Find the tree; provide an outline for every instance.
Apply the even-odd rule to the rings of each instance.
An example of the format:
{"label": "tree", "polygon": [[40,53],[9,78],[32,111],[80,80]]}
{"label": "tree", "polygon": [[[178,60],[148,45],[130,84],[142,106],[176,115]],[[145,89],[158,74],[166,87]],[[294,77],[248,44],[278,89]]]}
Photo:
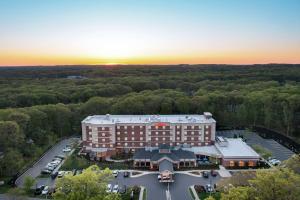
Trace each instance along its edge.
{"label": "tree", "polygon": [[265,148],[259,145],[255,144],[253,145],[252,146],[252,147],[258,154],[265,159],[267,159],[272,156],[272,152]]}
{"label": "tree", "polygon": [[26,176],[24,180],[24,182],[23,187],[25,192],[29,194],[31,192],[32,188],[34,185],[36,181],[35,180],[35,179],[29,176]]}
{"label": "tree", "polygon": [[88,168],[84,170],[82,174],[75,176],[67,175],[57,181],[56,189],[57,187],[58,189],[54,195],[54,199],[58,200],[62,200],[66,199],[71,200],[101,200],[105,199],[109,200],[112,199],[116,200],[120,200],[120,196],[115,194],[107,193],[106,191],[107,183],[112,179],[112,175],[111,171],[107,168],[101,171],[97,165],[93,165]]}
{"label": "tree", "polygon": [[16,122],[12,121],[0,121],[0,150],[5,151],[7,148],[14,147],[14,148],[19,147],[22,142],[24,142],[24,134],[20,132],[20,130],[19,126]]}
{"label": "tree", "polygon": [[24,161],[22,155],[18,150],[10,148],[4,153],[4,157],[1,159],[0,160],[0,176],[10,176],[15,175],[18,171],[23,165]]}
{"label": "tree", "polygon": [[234,187],[230,189],[228,193],[222,193],[221,196],[221,200],[250,200],[254,199],[250,194],[250,187],[245,187],[239,186],[241,187]]}
{"label": "tree", "polygon": [[294,171],[295,173],[300,174],[300,156],[299,154],[295,154],[292,156],[287,160],[283,162],[281,166],[283,166],[290,169]]}
{"label": "tree", "polygon": [[214,200],[216,199],[212,196],[208,196],[210,197],[205,198],[205,200]]}

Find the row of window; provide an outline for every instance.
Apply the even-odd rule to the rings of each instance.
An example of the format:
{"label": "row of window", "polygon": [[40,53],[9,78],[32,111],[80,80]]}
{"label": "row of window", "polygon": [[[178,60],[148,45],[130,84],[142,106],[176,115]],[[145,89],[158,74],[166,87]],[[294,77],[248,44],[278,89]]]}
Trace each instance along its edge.
{"label": "row of window", "polygon": [[[237,166],[242,167],[246,166],[246,162],[244,161],[237,161],[239,162],[234,161],[230,161],[229,164],[230,168],[231,167]],[[253,161],[248,161],[248,166],[250,167],[254,167],[255,166],[255,162]]]}
{"label": "row of window", "polygon": [[[131,137],[131,139],[133,142],[136,138],[138,141],[138,136],[137,138],[133,137]],[[144,140],[144,137],[139,137],[139,140],[142,140],[140,141]],[[117,140],[119,141],[122,139],[119,137],[117,137]],[[124,137],[124,140],[126,141],[129,139],[126,137]]]}

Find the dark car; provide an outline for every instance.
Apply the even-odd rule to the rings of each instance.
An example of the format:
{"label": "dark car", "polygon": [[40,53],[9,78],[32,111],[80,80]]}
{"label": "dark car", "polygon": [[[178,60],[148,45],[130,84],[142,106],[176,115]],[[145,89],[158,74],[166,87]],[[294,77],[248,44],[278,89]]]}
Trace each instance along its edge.
{"label": "dark car", "polygon": [[204,171],[203,170],[202,175],[204,178],[208,178],[209,177],[209,173],[206,171]]}
{"label": "dark car", "polygon": [[54,179],[58,176],[58,172],[53,172],[55,173],[51,173],[51,175],[50,175],[52,179]]}
{"label": "dark car", "polygon": [[129,172],[127,171],[126,170],[123,174],[124,177],[129,177]]}
{"label": "dark car", "polygon": [[123,185],[119,186],[119,193],[123,194],[126,193],[126,185]]}
{"label": "dark car", "polygon": [[43,185],[39,185],[41,186],[36,187],[34,194],[36,195],[40,195],[44,189],[46,187]]}
{"label": "dark car", "polygon": [[217,176],[217,172],[215,170],[211,170],[211,176],[216,177]]}
{"label": "dark car", "polygon": [[63,155],[56,155],[55,158],[58,158],[63,160],[64,158],[65,160],[65,156]]}

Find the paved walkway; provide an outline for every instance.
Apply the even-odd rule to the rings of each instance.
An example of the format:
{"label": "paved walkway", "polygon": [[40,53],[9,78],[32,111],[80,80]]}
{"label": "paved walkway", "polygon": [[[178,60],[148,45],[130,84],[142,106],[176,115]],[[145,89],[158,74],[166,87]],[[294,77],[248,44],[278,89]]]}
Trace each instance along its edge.
{"label": "paved walkway", "polygon": [[218,170],[219,174],[222,178],[227,178],[232,176],[230,172],[224,167],[220,165],[220,167],[219,165],[220,170]]}
{"label": "paved walkway", "polygon": [[195,198],[195,200],[200,200],[196,191],[194,187],[194,185],[193,185],[191,186],[190,187],[192,192]]}

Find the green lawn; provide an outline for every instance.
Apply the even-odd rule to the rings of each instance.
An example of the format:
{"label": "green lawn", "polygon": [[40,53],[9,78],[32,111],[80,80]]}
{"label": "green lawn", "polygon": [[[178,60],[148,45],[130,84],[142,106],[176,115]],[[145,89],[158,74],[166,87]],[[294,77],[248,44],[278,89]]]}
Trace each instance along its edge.
{"label": "green lawn", "polygon": [[[209,194],[211,193],[201,192],[199,194],[198,192],[198,197],[202,200],[203,200],[211,195]],[[219,192],[214,192],[216,193],[212,193],[212,198],[213,196],[216,200],[220,200],[221,198],[221,193]]]}

